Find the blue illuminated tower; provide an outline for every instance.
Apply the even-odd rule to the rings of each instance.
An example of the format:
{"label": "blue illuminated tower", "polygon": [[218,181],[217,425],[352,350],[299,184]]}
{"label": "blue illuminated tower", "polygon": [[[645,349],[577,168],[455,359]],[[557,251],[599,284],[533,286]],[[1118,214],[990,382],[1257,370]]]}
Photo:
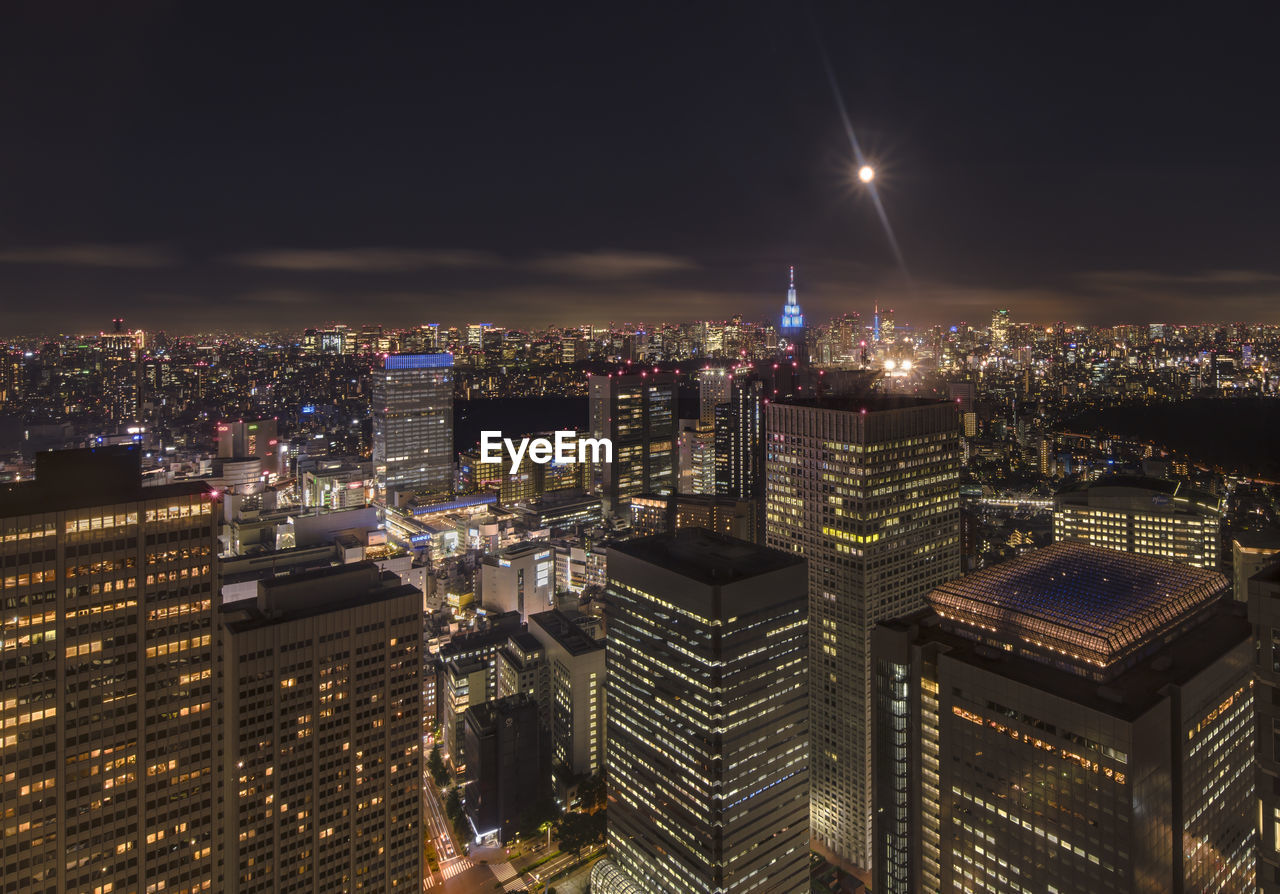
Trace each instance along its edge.
{"label": "blue illuminated tower", "polygon": [[807,364],[808,358],[807,340],[803,314],[798,304],[794,276],[794,265],[790,269],[790,282],[781,320],[780,331],[780,349],[784,357],[797,362],[802,365]]}

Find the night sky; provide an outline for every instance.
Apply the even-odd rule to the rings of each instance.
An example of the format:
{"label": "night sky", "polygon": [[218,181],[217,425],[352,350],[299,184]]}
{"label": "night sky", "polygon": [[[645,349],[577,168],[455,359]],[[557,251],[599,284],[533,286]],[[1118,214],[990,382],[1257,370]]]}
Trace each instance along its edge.
{"label": "night sky", "polygon": [[[787,265],[796,264],[801,302],[812,324],[834,313],[892,306],[909,323],[986,321],[993,306],[1010,307],[1016,320],[1093,322],[1280,320],[1280,130],[1273,22],[1220,4],[1136,10],[1136,4],[792,3],[415,3],[380,12],[362,4],[4,3],[0,27],[0,335],[104,328],[117,313],[147,330],[295,328],[327,322],[550,324],[777,315],[785,296]],[[899,270],[866,190],[853,182],[851,150],[821,64],[821,36],[909,268]]]}

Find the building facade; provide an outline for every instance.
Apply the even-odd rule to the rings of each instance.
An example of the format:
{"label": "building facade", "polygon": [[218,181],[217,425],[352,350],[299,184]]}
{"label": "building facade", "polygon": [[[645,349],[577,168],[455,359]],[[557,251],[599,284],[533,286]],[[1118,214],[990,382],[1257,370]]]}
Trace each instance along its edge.
{"label": "building facade", "polygon": [[551,746],[551,767],[558,794],[565,795],[577,780],[599,773],[603,765],[605,736],[605,646],[589,635],[563,612],[553,610],[530,615],[528,631],[544,647],[550,674],[550,704],[542,709],[550,712]]}
{"label": "building facade", "polygon": [[421,882],[421,738],[422,730],[421,593],[370,562],[269,579],[260,584],[257,599],[233,603],[238,610],[225,623],[221,674],[224,741],[222,780],[224,813],[221,823],[227,892],[352,891],[419,890]]}
{"label": "building facade", "polygon": [[807,600],[805,562],[796,556],[696,529],[680,533],[628,541],[610,550],[610,596],[615,608],[610,624],[608,655],[609,742],[607,759],[611,798],[607,839],[614,864],[636,889],[657,894],[752,892],[783,894],[809,891]]}
{"label": "building facade", "polygon": [[468,780],[464,800],[466,814],[477,842],[490,838],[505,845],[519,833],[521,815],[535,805],[548,783],[544,765],[543,736],[537,701],[525,694],[517,694],[468,708],[465,717],[465,747]]}
{"label": "building facade", "polygon": [[507,547],[497,554],[484,557],[479,570],[481,587],[478,595],[485,607],[498,612],[518,612],[522,620],[528,621],[529,615],[555,608],[555,562],[553,547],[545,541],[528,541]]}
{"label": "building facade", "polygon": [[678,386],[676,374],[656,372],[632,375],[591,375],[589,382],[592,438],[610,438],[613,449],[613,463],[601,463],[598,472],[604,498],[610,512],[621,511],[632,496],[643,493],[671,493],[677,489]]}
{"label": "building facade", "polygon": [[217,503],[205,486],[191,483],[142,488],[140,454],[134,446],[38,454],[35,481],[0,488],[0,826],[0,877],[6,890],[30,892],[162,890],[187,894],[220,890],[214,853],[216,828],[214,686]]}
{"label": "building facade", "polygon": [[766,415],[766,544],[805,556],[809,567],[811,650],[811,817],[813,837],[838,858],[865,869],[871,861],[871,687],[870,636],[875,623],[922,608],[927,591],[959,575],[958,431],[954,406],[949,402],[880,397],[863,400],[840,398],[768,404]]}
{"label": "building facade", "polygon": [[963,890],[1004,894],[1253,891],[1257,842],[1255,802],[1253,644],[1243,606],[1227,598],[1224,576],[1178,563],[1069,542],[1047,547],[947,584],[930,594],[930,608],[875,630],[875,891],[896,894]]}
{"label": "building facade", "polygon": [[1215,571],[1219,566],[1222,499],[1212,494],[1194,489],[1182,482],[1127,476],[1108,476],[1090,483],[1074,486],[1056,495],[1054,502],[1054,539],[1079,541],[1142,555],[1166,558]]}
{"label": "building facade", "polygon": [[1257,648],[1255,660],[1256,753],[1257,767],[1256,785],[1260,827],[1256,881],[1260,894],[1280,894],[1280,562],[1275,562],[1254,575],[1247,583],[1248,611]]}
{"label": "building facade", "polygon": [[372,458],[379,494],[385,499],[395,491],[450,491],[453,487],[453,356],[447,353],[427,354],[392,354],[385,357],[382,371],[373,376],[372,403]]}

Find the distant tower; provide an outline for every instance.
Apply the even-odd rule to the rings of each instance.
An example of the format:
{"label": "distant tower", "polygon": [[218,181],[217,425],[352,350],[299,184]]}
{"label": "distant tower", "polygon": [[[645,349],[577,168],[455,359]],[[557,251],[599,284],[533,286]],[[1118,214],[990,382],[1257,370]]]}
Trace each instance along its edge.
{"label": "distant tower", "polygon": [[990,340],[992,351],[998,351],[1005,349],[1008,345],[1010,321],[1008,309],[998,309],[993,311],[990,329]]}
{"label": "distant tower", "polygon": [[874,308],[873,323],[873,341],[878,343],[881,339],[881,331],[880,316],[877,303]]}
{"label": "distant tower", "polygon": [[784,356],[803,365],[808,363],[807,340],[803,314],[798,303],[794,275],[794,265],[790,269],[790,281],[780,325],[781,349]]}
{"label": "distant tower", "polygon": [[124,329],[123,330],[124,318],[118,317],[113,319],[113,330],[115,334],[119,334],[123,333]]}

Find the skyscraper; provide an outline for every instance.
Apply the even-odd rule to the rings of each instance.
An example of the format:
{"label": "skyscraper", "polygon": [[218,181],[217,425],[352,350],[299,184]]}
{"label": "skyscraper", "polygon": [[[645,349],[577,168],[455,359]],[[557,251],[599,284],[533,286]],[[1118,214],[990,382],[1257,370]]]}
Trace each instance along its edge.
{"label": "skyscraper", "polygon": [[1256,784],[1260,827],[1256,880],[1260,894],[1280,894],[1280,781],[1280,711],[1280,559],[1252,575],[1246,586],[1249,616],[1257,649],[1253,650],[1256,685],[1254,701],[1257,744],[1257,764]]}
{"label": "skyscraper", "polygon": [[421,887],[421,734],[422,727],[421,593],[369,561],[270,579],[259,584],[257,598],[231,603],[223,641],[222,669],[224,748],[222,775],[224,891],[243,894],[285,891],[416,891]]}
{"label": "skyscraper", "polygon": [[28,892],[131,891],[201,892],[219,890],[215,867],[213,670],[217,503],[203,484],[141,487],[140,454],[135,446],[38,454],[35,481],[0,488],[0,800],[3,826],[0,878],[7,890]]}
{"label": "skyscraper", "polygon": [[954,405],[947,401],[876,397],[864,399],[830,398],[767,404],[765,431],[766,543],[808,558],[811,638],[811,819],[813,836],[839,858],[866,869],[871,861],[871,690],[870,633],[876,622],[920,609],[926,592],[959,574],[959,443]]}
{"label": "skyscraper", "polygon": [[714,425],[716,408],[720,405],[730,402],[733,381],[731,371],[723,367],[708,367],[698,373],[699,391],[699,427]]}
{"label": "skyscraper", "polygon": [[591,375],[589,381],[592,437],[612,439],[613,462],[602,464],[599,473],[608,510],[612,512],[621,512],[631,497],[643,493],[672,493],[677,487],[678,388],[676,374],[656,372],[624,375]]}
{"label": "skyscraper", "polygon": [[794,361],[803,366],[807,364],[809,360],[807,333],[803,314],[798,304],[795,284],[794,267],[791,267],[788,291],[780,323],[781,356],[785,359]]}
{"label": "skyscraper", "polygon": [[993,311],[990,328],[990,340],[992,351],[999,351],[1005,349],[1008,345],[1010,319],[1008,309],[998,309]]}
{"label": "skyscraper", "polygon": [[729,403],[718,405],[715,412],[715,491],[717,495],[747,500],[759,500],[763,491],[764,476],[763,463],[763,432],[764,384],[746,369],[734,374]]}
{"label": "skyscraper", "polygon": [[875,892],[887,894],[958,890],[1026,894],[1082,892],[1252,892],[1257,841],[1254,790],[1254,691],[1249,670],[1255,651],[1243,607],[1224,597],[1227,581],[1220,573],[1071,542],[1058,543],[944,585],[929,595],[930,608],[875,630]]}
{"label": "skyscraper", "polygon": [[1075,540],[1143,555],[1167,558],[1204,568],[1217,569],[1219,561],[1222,500],[1218,496],[1192,488],[1184,482],[1129,476],[1108,476],[1097,480],[1074,485],[1056,495],[1054,501],[1054,541]]}
{"label": "skyscraper", "polygon": [[805,565],[802,558],[691,528],[679,533],[624,542],[609,551],[610,597],[616,607],[610,623],[608,654],[608,768],[611,790],[608,841],[623,887],[603,884],[608,866],[593,876],[593,891],[625,890],[626,885],[651,894],[754,892],[808,892],[808,690]]}
{"label": "skyscraper", "polygon": [[374,470],[380,496],[390,502],[397,490],[420,490],[449,491],[453,485],[453,356],[447,353],[428,354],[390,354],[384,360],[382,373],[373,376],[372,409],[373,429],[372,438]]}

